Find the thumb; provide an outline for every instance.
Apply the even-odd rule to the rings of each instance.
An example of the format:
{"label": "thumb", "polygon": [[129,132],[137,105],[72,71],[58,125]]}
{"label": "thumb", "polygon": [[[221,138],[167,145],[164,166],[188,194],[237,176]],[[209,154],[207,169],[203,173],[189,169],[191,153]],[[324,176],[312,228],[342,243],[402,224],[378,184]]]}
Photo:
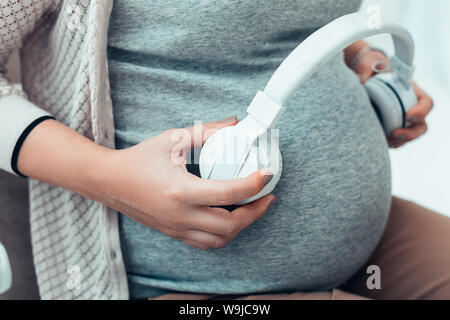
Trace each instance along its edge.
{"label": "thumb", "polygon": [[247,177],[233,180],[228,180],[224,181],[220,180],[212,180],[202,179],[193,175],[185,175],[189,179],[183,180],[186,184],[184,188],[186,197],[193,204],[214,206],[221,205],[231,205],[252,197],[258,194],[273,178],[273,173],[266,170],[258,170]]}
{"label": "thumb", "polygon": [[369,79],[375,75],[375,73],[370,69],[363,69],[365,70],[360,70],[357,74],[359,77],[359,81],[360,79],[361,84],[365,84]]}
{"label": "thumb", "polygon": [[373,73],[366,73],[364,74],[360,74],[359,77],[361,84],[365,84],[373,75]]}

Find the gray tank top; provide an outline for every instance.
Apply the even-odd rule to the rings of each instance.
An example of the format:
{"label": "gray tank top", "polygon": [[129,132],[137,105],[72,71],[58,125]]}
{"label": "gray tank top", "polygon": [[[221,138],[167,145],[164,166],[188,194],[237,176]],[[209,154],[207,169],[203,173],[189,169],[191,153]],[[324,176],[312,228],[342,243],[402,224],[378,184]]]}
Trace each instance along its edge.
{"label": "gray tank top", "polygon": [[[341,53],[310,78],[290,101],[279,124],[281,149],[283,158],[283,174],[275,192],[279,202],[262,218],[243,231],[224,248],[205,251],[191,247],[160,232],[136,223],[124,215],[120,215],[121,244],[129,281],[131,298],[156,296],[171,291],[236,294],[323,290],[338,286],[356,272],[368,259],[381,237],[389,210],[391,197],[390,161],[384,135],[365,91],[354,74],[344,64]],[[234,115],[245,116],[245,110],[257,91],[263,88],[284,58],[302,41],[314,31],[337,17],[359,10],[360,0],[287,0],[271,1],[203,0],[189,1],[167,0],[115,0],[110,27],[108,51],[117,148],[127,148],[171,128],[191,126],[195,120],[212,121]]]}

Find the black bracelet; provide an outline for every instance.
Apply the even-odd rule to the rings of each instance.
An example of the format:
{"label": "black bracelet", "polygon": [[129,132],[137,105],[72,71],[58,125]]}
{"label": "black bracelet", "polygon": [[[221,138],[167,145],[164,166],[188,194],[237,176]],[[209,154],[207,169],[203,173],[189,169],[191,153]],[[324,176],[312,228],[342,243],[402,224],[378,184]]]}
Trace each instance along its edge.
{"label": "black bracelet", "polygon": [[22,146],[27,137],[34,128],[42,122],[46,120],[52,119],[54,120],[55,118],[51,116],[43,116],[35,120],[29,125],[26,128],[22,133],[18,139],[14,148],[13,153],[11,159],[11,167],[14,172],[18,175],[22,177],[27,178],[27,177],[19,172],[17,165],[18,157]]}

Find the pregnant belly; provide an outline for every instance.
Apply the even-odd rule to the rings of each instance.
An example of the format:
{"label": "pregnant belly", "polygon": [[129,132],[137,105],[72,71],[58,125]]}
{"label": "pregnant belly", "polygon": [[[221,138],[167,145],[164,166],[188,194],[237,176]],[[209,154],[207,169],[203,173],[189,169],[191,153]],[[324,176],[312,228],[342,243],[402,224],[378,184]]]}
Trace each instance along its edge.
{"label": "pregnant belly", "polygon": [[127,271],[135,276],[135,280],[157,287],[183,291],[211,293],[242,294],[254,292],[272,292],[294,290],[322,290],[334,287],[346,280],[364,264],[376,246],[383,231],[389,210],[391,197],[389,156],[384,136],[377,119],[361,86],[352,78],[352,84],[341,81],[329,81],[329,86],[323,86],[324,79],[319,75],[307,83],[305,89],[294,97],[286,110],[291,116],[285,115],[280,124],[280,142],[283,158],[283,175],[275,191],[278,201],[262,218],[243,231],[224,248],[207,251],[196,249],[156,231],[137,224],[122,216],[121,234]]}

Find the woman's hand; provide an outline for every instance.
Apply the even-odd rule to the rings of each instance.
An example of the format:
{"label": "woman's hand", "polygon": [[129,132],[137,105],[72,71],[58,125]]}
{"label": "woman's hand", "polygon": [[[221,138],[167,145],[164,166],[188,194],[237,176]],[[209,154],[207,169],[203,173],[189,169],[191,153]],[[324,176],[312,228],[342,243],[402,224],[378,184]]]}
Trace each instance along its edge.
{"label": "woman's hand", "polygon": [[[399,148],[407,143],[416,139],[423,135],[427,130],[426,118],[432,109],[433,107],[433,101],[430,96],[415,84],[413,84],[413,87],[418,99],[418,104],[409,110],[406,115],[406,128],[397,129],[387,138],[389,146],[393,148]],[[390,62],[388,58],[381,51],[371,51],[369,50],[362,55],[357,63],[353,67],[355,73],[359,76],[361,83],[364,83],[378,73],[373,69],[373,65],[380,69],[384,66],[389,66]],[[348,65],[351,65],[360,50],[364,50],[369,46],[363,41],[358,41],[358,42],[346,49],[346,60]]]}
{"label": "woman's hand", "polygon": [[426,133],[428,126],[427,128],[426,118],[433,108],[433,101],[431,97],[414,83],[413,86],[414,89],[418,98],[418,104],[409,110],[406,115],[406,128],[402,128],[396,129],[388,139],[389,146],[393,148],[398,148],[404,145],[408,142],[412,141],[418,138]]}
{"label": "woman's hand", "polygon": [[18,159],[18,168],[21,173],[31,178],[56,185],[102,203],[149,227],[159,230],[192,246],[204,249],[223,247],[240,232],[262,216],[275,201],[274,195],[269,195],[254,202],[240,207],[231,212],[225,209],[214,207],[233,204],[258,194],[271,179],[273,174],[265,171],[259,171],[244,179],[224,181],[203,180],[187,172],[185,165],[185,155],[187,150],[202,145],[216,130],[237,124],[236,117],[219,122],[209,123],[191,128],[170,130],[129,149],[123,150],[112,150],[102,147],[55,120],[47,120],[38,125],[27,137],[20,151]]}
{"label": "woman's hand", "polygon": [[186,152],[192,148],[200,146],[217,130],[237,123],[236,118],[222,122],[207,123],[196,127],[169,130],[136,146],[129,149],[111,152],[109,156],[104,162],[97,188],[94,198],[139,222],[151,228],[156,229],[172,237],[183,241],[189,245],[203,249],[223,247],[241,231],[263,215],[276,198],[272,194],[255,202],[240,207],[231,212],[225,209],[211,206],[231,205],[255,195],[271,180],[272,174],[265,171],[259,171],[244,179],[229,181],[217,181],[200,179],[186,171]]}

